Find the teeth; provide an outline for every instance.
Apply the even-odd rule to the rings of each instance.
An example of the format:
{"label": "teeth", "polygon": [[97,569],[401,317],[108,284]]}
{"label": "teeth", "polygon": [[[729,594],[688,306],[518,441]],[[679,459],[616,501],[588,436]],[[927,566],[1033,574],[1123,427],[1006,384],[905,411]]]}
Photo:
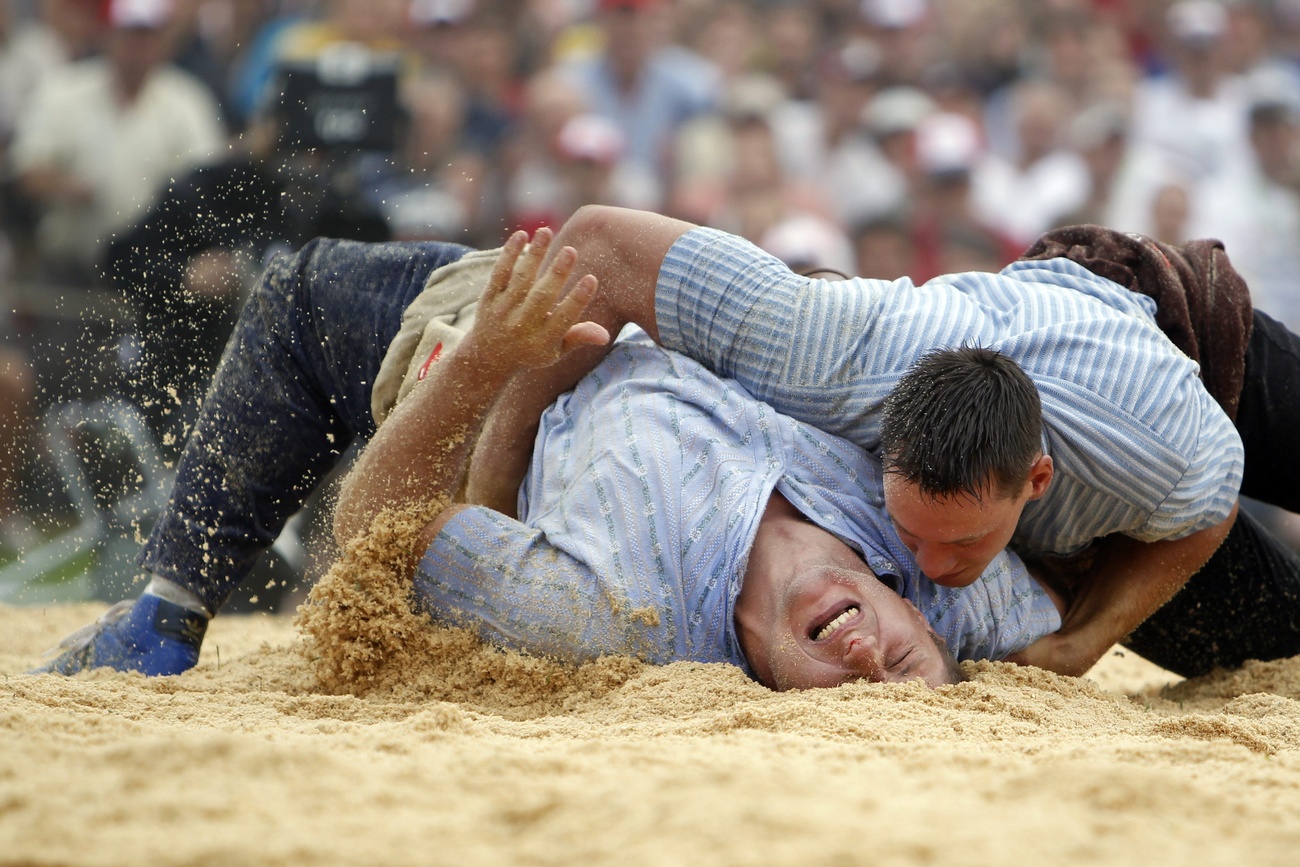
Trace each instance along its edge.
{"label": "teeth", "polygon": [[820,629],[814,637],[814,641],[821,641],[833,633],[838,627],[842,625],[858,613],[859,609],[857,606],[851,606]]}

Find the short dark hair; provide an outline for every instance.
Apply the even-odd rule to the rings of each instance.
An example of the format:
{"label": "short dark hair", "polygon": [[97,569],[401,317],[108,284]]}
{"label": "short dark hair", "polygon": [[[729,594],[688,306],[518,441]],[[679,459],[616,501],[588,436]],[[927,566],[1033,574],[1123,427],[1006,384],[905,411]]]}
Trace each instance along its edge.
{"label": "short dark hair", "polygon": [[881,451],[885,472],[899,474],[931,497],[969,496],[978,500],[989,487],[1002,496],[1012,496],[1023,485],[1041,449],[1042,414],[1039,395],[1033,382],[1014,360],[992,349],[970,346],[929,351],[900,379],[884,402]]}

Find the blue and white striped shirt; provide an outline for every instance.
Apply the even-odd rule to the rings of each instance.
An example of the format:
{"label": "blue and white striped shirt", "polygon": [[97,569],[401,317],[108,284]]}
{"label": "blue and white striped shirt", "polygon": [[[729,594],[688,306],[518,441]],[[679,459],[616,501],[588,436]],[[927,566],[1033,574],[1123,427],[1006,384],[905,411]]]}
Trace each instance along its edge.
{"label": "blue and white striped shirt", "polygon": [[1154,324],[1155,303],[1064,259],[1014,263],[997,274],[974,272],[942,276],[918,287],[905,278],[892,282],[861,279],[833,282],[795,276],[784,264],[741,238],[701,227],[684,234],[669,251],[658,277],[656,307],[660,338],[666,347],[691,355],[778,410],[872,450],[878,448],[882,403],[899,378],[928,350],[970,344],[996,349],[1016,360],[1038,386],[1044,414],[1044,452],[1054,458],[1055,474],[1045,497],[1027,504],[1013,541],[1021,553],[1073,553],[1100,536],[1119,532],[1144,541],[1180,538],[1220,522],[1230,513],[1240,486],[1244,455],[1239,434],[1199,380],[1199,367],[1176,348]]}
{"label": "blue and white striped shirt", "polygon": [[745,665],[732,614],[758,524],[773,488],[779,491],[807,517],[858,550],[872,570],[913,601],[959,658],[999,658],[1060,627],[1056,609],[1013,554],[999,555],[977,587],[956,591],[925,580],[895,535],[882,506],[879,463],[848,442],[781,415],[689,359],[661,349],[632,328],[600,366],[545,412],[520,498],[519,522],[483,507],[463,510],[447,524],[424,555],[416,577],[417,592],[436,619],[473,628],[490,643],[577,662],[608,654],[633,655],[654,663],[689,660]]}

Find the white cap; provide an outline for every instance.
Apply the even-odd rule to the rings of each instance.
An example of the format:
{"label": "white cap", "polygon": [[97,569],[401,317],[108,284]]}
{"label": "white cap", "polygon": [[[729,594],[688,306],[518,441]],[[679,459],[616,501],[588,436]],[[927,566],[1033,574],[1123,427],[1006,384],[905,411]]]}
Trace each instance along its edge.
{"label": "white cap", "polygon": [[557,143],[559,151],[568,158],[576,160],[590,160],[597,163],[610,164],[617,162],[624,152],[625,137],[616,123],[608,118],[593,114],[582,114],[569,119],[560,130]]}
{"label": "white cap", "polygon": [[791,267],[801,269],[808,267],[830,268],[849,274],[853,273],[854,267],[851,243],[844,233],[834,224],[811,214],[803,213],[790,216],[777,223],[764,232],[758,245]]}
{"label": "white cap", "polygon": [[880,137],[915,129],[922,121],[937,110],[936,102],[923,91],[917,88],[905,86],[895,86],[881,91],[863,108],[862,121],[873,135]]}
{"label": "white cap", "polygon": [[1168,8],[1167,21],[1171,33],[1181,41],[1195,43],[1207,43],[1217,41],[1225,34],[1228,23],[1227,13],[1223,5],[1215,0],[1180,0]]}
{"label": "white cap", "polygon": [[1115,139],[1127,136],[1129,129],[1128,111],[1121,104],[1111,101],[1102,101],[1094,104],[1082,110],[1069,121],[1066,132],[1066,140],[1071,148],[1081,151],[1091,150]]}
{"label": "white cap", "polygon": [[916,129],[916,153],[919,166],[928,173],[937,174],[966,171],[972,168],[983,149],[983,141],[979,130],[974,121],[964,115],[952,112],[941,112],[929,116],[920,122]]}
{"label": "white cap", "polygon": [[859,10],[864,20],[873,26],[884,29],[903,29],[914,25],[923,19],[928,10],[927,0],[861,0]]}
{"label": "white cap", "polygon": [[458,23],[468,17],[473,10],[475,0],[411,0],[408,10],[408,19],[415,25],[425,27]]}
{"label": "white cap", "polygon": [[172,0],[111,0],[108,11],[108,19],[111,26],[117,28],[131,28],[154,29],[164,26],[172,17]]}

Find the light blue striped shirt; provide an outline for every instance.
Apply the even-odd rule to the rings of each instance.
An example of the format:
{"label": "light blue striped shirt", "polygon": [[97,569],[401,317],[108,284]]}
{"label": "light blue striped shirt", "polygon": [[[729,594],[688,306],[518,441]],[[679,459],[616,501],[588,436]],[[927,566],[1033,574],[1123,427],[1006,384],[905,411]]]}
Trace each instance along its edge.
{"label": "light blue striped shirt", "polygon": [[488,642],[575,662],[609,654],[633,655],[657,664],[683,660],[732,663],[748,670],[736,635],[732,611],[758,524],[773,488],[788,498],[803,514],[859,551],[868,565],[918,607],[959,658],[999,658],[1060,627],[1056,609],[1013,554],[1000,554],[977,587],[960,590],[935,586],[921,575],[882,511],[879,463],[848,442],[777,413],[688,358],[660,349],[638,330],[630,328],[603,363],[543,414],[529,473],[521,489],[519,522],[483,507],[463,510],[446,525],[419,563],[417,593],[437,619],[473,628]]}
{"label": "light blue striped shirt", "polygon": [[1198,365],[1181,353],[1154,324],[1154,302],[1064,259],[1014,263],[997,274],[974,272],[942,276],[918,287],[905,278],[892,282],[861,279],[833,282],[803,278],[742,238],[701,227],[685,234],[671,249],[659,273],[656,302],[657,322],[663,345],[694,357],[780,411],[873,450],[879,446],[882,402],[898,380],[926,350],[970,344],[997,349],[1017,361],[1038,386],[1044,414],[1044,452],[1054,458],[1055,474],[1045,497],[1027,504],[1013,541],[1022,554],[1073,553],[1100,536],[1119,532],[1144,541],[1180,538],[1220,522],[1230,513],[1240,486],[1245,453],[1235,427],[1200,383]]}

